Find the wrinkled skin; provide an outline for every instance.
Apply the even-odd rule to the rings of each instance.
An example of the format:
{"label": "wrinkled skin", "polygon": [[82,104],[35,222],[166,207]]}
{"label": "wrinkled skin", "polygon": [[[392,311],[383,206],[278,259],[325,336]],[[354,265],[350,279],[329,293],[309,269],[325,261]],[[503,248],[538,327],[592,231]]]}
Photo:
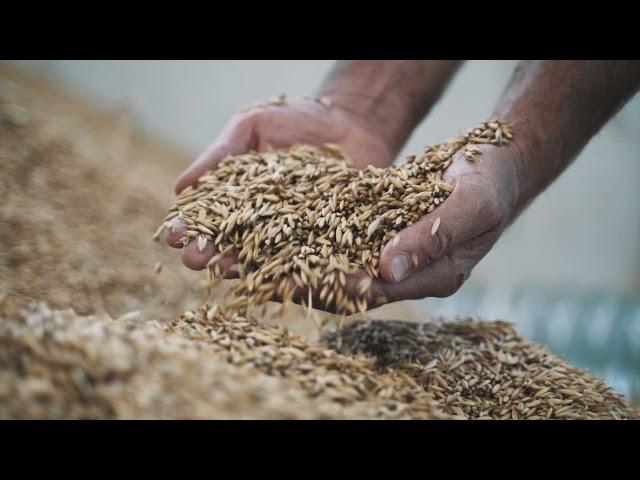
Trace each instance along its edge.
{"label": "wrinkled skin", "polygon": [[[379,304],[407,299],[448,296],[457,291],[476,265],[492,247],[512,218],[518,198],[516,163],[513,157],[519,155],[518,149],[510,146],[485,146],[475,162],[469,162],[460,155],[444,174],[444,179],[456,188],[442,205],[413,225],[400,232],[397,244],[389,243],[383,248],[380,264],[381,277],[372,283],[372,296]],[[176,193],[195,183],[201,174],[214,168],[225,156],[273,147],[282,148],[301,143],[317,144],[332,143],[340,145],[360,169],[370,164],[381,167],[389,166],[393,160],[392,150],[380,140],[381,135],[367,127],[364,120],[335,106],[328,109],[311,100],[297,100],[283,106],[264,107],[236,115],[229,123],[220,136],[179,178],[176,185]],[[211,242],[201,253],[193,242],[182,249],[182,261],[189,268],[201,270],[216,252]],[[183,246],[178,242],[186,229],[177,220],[167,235],[167,242],[178,249]],[[228,279],[237,275],[229,270],[238,259],[233,252],[221,259],[218,264]],[[354,291],[364,272],[358,272],[349,279],[348,284]],[[403,257],[410,270],[402,278],[398,270],[402,263]],[[441,220],[436,234],[431,236],[432,223],[439,216]],[[316,296],[314,306],[323,308]]]}
{"label": "wrinkled skin", "polygon": [[[516,157],[520,154],[514,143],[506,146],[485,146],[475,162],[468,162],[461,153],[455,157],[453,162],[444,174],[444,180],[453,185],[455,189],[443,204],[414,224],[401,231],[396,244],[392,241],[383,247],[380,263],[380,271],[383,281],[375,282],[375,286],[388,302],[428,297],[445,297],[455,293],[468,278],[472,270],[489,251],[515,216],[519,195]],[[430,234],[436,218],[440,218],[440,223],[434,235]],[[403,263],[409,267],[402,277]]]}

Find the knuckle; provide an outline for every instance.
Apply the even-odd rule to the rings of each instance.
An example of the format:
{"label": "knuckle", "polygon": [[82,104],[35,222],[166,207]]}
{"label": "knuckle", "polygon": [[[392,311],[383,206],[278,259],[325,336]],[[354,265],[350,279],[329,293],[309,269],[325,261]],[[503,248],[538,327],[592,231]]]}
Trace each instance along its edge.
{"label": "knuckle", "polygon": [[447,256],[448,264],[448,273],[444,276],[438,296],[439,297],[448,297],[456,293],[462,286],[469,277],[475,261],[467,261],[454,254],[452,254]]}
{"label": "knuckle", "polygon": [[450,296],[457,292],[466,280],[466,276],[464,273],[460,273],[456,274],[454,273],[449,280],[444,283],[438,295],[437,296],[442,298]]}
{"label": "knuckle", "polygon": [[441,225],[438,230],[434,235],[431,235],[431,229],[430,225],[426,234],[430,237],[429,247],[425,253],[424,263],[428,264],[433,260],[444,256],[451,248],[453,244],[453,236],[449,230]]}
{"label": "knuckle", "polygon": [[393,289],[387,288],[385,284],[378,282],[374,281],[372,284],[372,291],[370,303],[370,308],[378,307],[386,304],[395,302],[397,299],[397,295],[394,295]]}
{"label": "knuckle", "polygon": [[258,124],[260,120],[263,115],[260,111],[249,111],[245,112],[238,113],[232,118],[231,125],[232,129],[245,129],[254,128],[254,126]]}

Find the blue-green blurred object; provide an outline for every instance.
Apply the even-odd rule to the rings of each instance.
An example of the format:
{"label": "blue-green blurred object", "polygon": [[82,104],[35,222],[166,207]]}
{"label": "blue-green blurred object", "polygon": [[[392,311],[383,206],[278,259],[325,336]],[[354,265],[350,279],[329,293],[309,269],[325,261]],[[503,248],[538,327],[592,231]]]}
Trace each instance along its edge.
{"label": "blue-green blurred object", "polygon": [[475,316],[487,319],[502,319],[511,322],[521,334],[531,341],[548,345],[551,351],[565,358],[575,365],[585,369],[602,379],[611,387],[634,403],[640,404],[640,297],[628,299],[602,294],[591,295],[578,292],[553,291],[537,288],[520,288],[509,291],[501,290],[463,288],[454,296],[444,299],[429,298],[419,302],[430,314],[450,317],[461,316]]}

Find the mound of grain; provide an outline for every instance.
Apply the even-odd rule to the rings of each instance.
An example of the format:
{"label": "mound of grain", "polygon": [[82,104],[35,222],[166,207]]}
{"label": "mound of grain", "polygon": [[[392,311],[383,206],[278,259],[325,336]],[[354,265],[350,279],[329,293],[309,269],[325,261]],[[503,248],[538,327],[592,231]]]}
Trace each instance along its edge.
{"label": "mound of grain", "polygon": [[453,322],[435,321],[419,324],[396,321],[370,321],[357,323],[325,336],[329,345],[344,354],[363,354],[375,358],[376,368],[380,371],[404,372],[434,396],[445,412],[464,418],[479,419],[612,419],[638,418],[638,413],[601,381],[554,355],[545,346],[529,343],[506,322],[487,323],[466,319]]}
{"label": "mound of grain", "polygon": [[422,388],[402,373],[380,373],[371,369],[371,359],[346,357],[324,347],[311,345],[282,327],[269,327],[237,317],[225,318],[217,316],[208,322],[203,310],[180,317],[168,326],[155,322],[136,322],[124,318],[115,322],[104,315],[81,317],[70,310],[54,312],[42,303],[13,304],[6,296],[0,304],[0,418],[283,418],[448,418]]}
{"label": "mound of grain", "polygon": [[[58,308],[72,307],[81,314],[105,312],[115,317],[132,310],[139,310],[149,318],[171,318],[171,312],[179,312],[200,304],[204,290],[200,287],[200,276],[175,264],[175,254],[150,242],[148,233],[173,199],[170,186],[181,165],[176,161],[175,173],[162,174],[162,158],[142,140],[138,138],[132,128],[110,116],[71,109],[68,104],[45,92],[34,95],[31,90],[0,76],[0,275],[0,289],[22,297],[38,299]],[[154,264],[159,261],[166,265],[161,275],[154,274]],[[141,162],[151,155],[153,161]]]}
{"label": "mound of grain", "polygon": [[329,335],[322,343],[310,343],[282,327],[265,325],[236,315],[222,315],[220,305],[206,305],[193,312],[188,312],[168,324],[135,321],[126,317],[115,321],[104,315],[81,317],[70,310],[54,312],[41,302],[15,303],[15,297],[6,296],[0,299],[0,418],[362,418],[375,419],[524,418],[616,419],[637,418],[639,414],[599,381],[550,354],[544,347],[528,344],[503,322],[490,323],[468,320],[419,324],[394,321],[357,323]]}

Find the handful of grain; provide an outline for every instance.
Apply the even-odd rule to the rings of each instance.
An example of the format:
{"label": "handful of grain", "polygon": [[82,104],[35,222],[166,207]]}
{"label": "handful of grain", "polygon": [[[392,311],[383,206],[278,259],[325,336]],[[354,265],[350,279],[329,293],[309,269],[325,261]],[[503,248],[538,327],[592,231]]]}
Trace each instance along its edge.
{"label": "handful of grain", "polygon": [[[275,297],[282,299],[285,307],[296,296],[304,295],[311,309],[314,293],[324,305],[341,314],[364,312],[370,302],[383,303],[384,299],[371,297],[370,288],[371,278],[379,275],[378,263],[382,247],[399,232],[439,206],[453,192],[453,186],[442,180],[443,171],[452,163],[455,154],[463,149],[466,160],[473,161],[479,150],[475,145],[485,143],[500,145],[512,138],[510,127],[498,119],[471,128],[466,134],[427,148],[422,155],[411,156],[406,163],[398,167],[357,169],[338,146],[329,144],[319,147],[298,144],[290,149],[245,154],[224,159],[215,170],[205,173],[199,180],[197,187],[185,189],[156,234],[156,239],[176,216],[189,228],[182,239],[183,246],[195,240],[201,252],[212,241],[219,253],[210,260],[208,270],[211,280],[223,278],[216,261],[232,250],[238,253],[240,282],[234,288],[236,299],[228,306],[245,315],[249,306],[262,304]],[[354,293],[347,289],[347,274],[363,269],[369,276],[362,279]]]}

